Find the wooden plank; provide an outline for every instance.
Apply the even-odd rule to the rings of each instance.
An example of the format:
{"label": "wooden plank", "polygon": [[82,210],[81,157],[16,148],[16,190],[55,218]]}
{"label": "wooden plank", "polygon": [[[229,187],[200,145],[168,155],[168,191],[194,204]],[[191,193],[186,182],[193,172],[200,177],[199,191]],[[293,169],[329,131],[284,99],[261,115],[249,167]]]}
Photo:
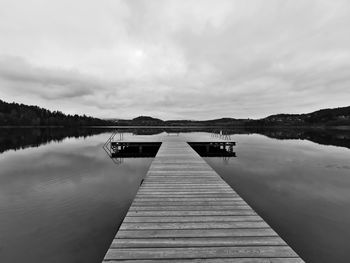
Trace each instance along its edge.
{"label": "wooden plank", "polygon": [[197,177],[185,176],[187,177],[172,176],[171,178],[169,177],[161,177],[155,178],[157,177],[148,178],[147,182],[151,182],[170,183],[174,183],[179,182],[180,179],[182,183],[202,183],[206,184],[211,183],[216,183],[221,182],[216,179],[212,179],[211,177]]}
{"label": "wooden plank", "polygon": [[243,201],[217,201],[219,200],[213,201],[195,201],[188,200],[184,201],[134,201],[132,206],[134,207],[141,206],[195,206],[193,205],[200,206],[208,206],[206,205],[213,206],[217,205],[216,206],[220,205],[224,206],[235,205],[245,205],[247,204]]}
{"label": "wooden plank", "polygon": [[[204,258],[198,259],[164,259],[166,260],[160,259],[152,260],[151,258],[150,260],[144,259],[128,260],[124,260],[121,262],[126,263],[200,263],[255,263],[301,263],[305,262],[302,259],[298,258],[288,258],[284,257],[282,258],[218,258],[202,259]],[[110,260],[107,262],[111,263],[120,262],[119,260]]]}
{"label": "wooden plank", "polygon": [[[224,193],[218,193],[213,194],[203,193],[199,193],[195,194],[189,193],[178,195],[180,194],[169,193],[167,196],[167,197],[172,198],[172,197],[181,198],[181,197],[186,198],[190,198],[195,197],[199,198],[203,197],[226,198],[230,198],[230,197],[234,198],[238,198],[240,196],[236,194]],[[139,193],[135,196],[138,198],[153,198],[155,197],[160,198],[164,198],[164,196],[162,195],[154,194],[150,193],[146,194]]]}
{"label": "wooden plank", "polygon": [[[142,195],[146,196],[147,195],[152,196],[156,195],[163,196],[167,196],[171,195],[173,196],[178,195],[176,196],[186,195],[192,193],[193,196],[216,194],[220,194],[220,191],[198,191],[194,192],[188,191],[175,191],[177,192],[171,191],[165,191],[149,192],[145,191],[147,192],[142,192]],[[228,191],[227,193],[229,193]]]}
{"label": "wooden plank", "polygon": [[224,216],[245,215],[254,215],[257,213],[256,212],[250,209],[233,209],[231,210],[217,210],[199,211],[195,211],[191,210],[187,211],[172,211],[174,210],[166,211],[133,211],[129,210],[128,215],[129,216],[184,216],[216,216],[216,215],[220,216]]}
{"label": "wooden plank", "polygon": [[[188,193],[179,195],[177,192],[167,192],[168,196],[165,197],[156,193],[148,192],[138,192],[135,198],[135,199],[139,200],[141,199],[154,198],[158,196],[164,200],[163,198],[184,198],[182,199],[191,198],[212,198],[223,199],[238,200],[243,200],[238,194],[230,192],[216,193],[206,193],[196,192],[197,193],[189,192]],[[205,199],[200,199],[203,200]]]}
{"label": "wooden plank", "polygon": [[203,176],[211,176],[215,173],[212,171],[192,170],[192,169],[190,170],[182,170],[184,171],[178,170],[179,171],[173,170],[156,170],[158,171],[152,170],[153,171],[149,174],[153,176],[159,175],[163,175],[170,176],[172,175],[177,176],[183,175],[184,176],[190,175]]}
{"label": "wooden plank", "polygon": [[[224,190],[229,190],[231,193],[231,189],[225,186],[221,186],[213,185],[208,184],[208,185],[197,186],[193,186],[183,185],[185,186],[180,185],[176,185],[160,186],[155,186],[145,185],[144,189],[141,190],[144,191],[148,191],[167,190],[181,190],[188,189],[192,191],[201,189],[202,190],[206,189],[213,190],[217,189]],[[148,189],[145,189],[146,188]]]}
{"label": "wooden plank", "polygon": [[230,201],[235,202],[240,201],[245,202],[239,197],[230,197],[226,198],[214,197],[199,197],[193,196],[195,197],[176,197],[178,198],[170,197],[165,197],[161,198],[155,197],[149,198],[143,197],[139,197],[135,198],[133,203],[140,203],[159,202],[188,202],[186,201],[193,202],[198,201],[202,202],[211,201]]}
{"label": "wooden plank", "polygon": [[173,259],[180,258],[178,259],[187,258],[212,258],[229,257],[233,258],[252,257],[297,257],[294,251],[288,246],[266,246],[236,247],[211,247],[179,248],[127,248],[129,249],[123,248],[115,249],[111,248],[107,253],[105,258],[106,260],[115,259],[123,260],[128,259]]}
{"label": "wooden plank", "polygon": [[268,228],[269,226],[263,221],[256,221],[258,222],[250,221],[243,222],[187,222],[165,223],[161,222],[153,223],[146,223],[136,222],[138,223],[125,222],[120,226],[120,230],[138,230],[145,229],[143,230],[158,229],[176,229],[174,230],[183,229],[217,229],[226,228],[230,229],[239,228]]}
{"label": "wooden plank", "polygon": [[143,184],[143,188],[152,189],[157,189],[161,188],[165,189],[170,188],[189,188],[200,189],[211,188],[230,189],[231,191],[231,188],[225,185],[221,185],[218,183],[217,182],[213,183],[211,182],[199,184],[179,184],[175,182],[174,183],[170,182],[164,183],[151,183],[147,182],[149,183]]}
{"label": "wooden plank", "polygon": [[170,194],[165,196],[156,194],[154,195],[150,194],[146,195],[141,195],[141,194],[136,196],[137,201],[138,200],[150,200],[148,201],[157,200],[172,200],[176,201],[177,200],[184,200],[188,199],[189,200],[196,200],[196,198],[199,202],[201,200],[220,199],[224,200],[226,199],[231,200],[237,199],[235,200],[240,200],[240,197],[236,196],[231,197],[229,196],[225,196],[221,197],[216,194],[208,194],[188,195],[190,194],[182,195],[178,195]]}
{"label": "wooden plank", "polygon": [[167,184],[163,182],[154,184],[152,183],[148,183],[143,185],[143,188],[152,189],[156,189],[163,188],[161,189],[176,188],[182,188],[201,189],[209,188],[216,189],[214,188],[220,189],[224,189],[233,190],[229,187],[224,185],[221,185],[216,182],[204,182],[201,184],[191,184],[183,183],[185,184],[180,184],[173,182],[169,182],[168,180]]}
{"label": "wooden plank", "polygon": [[285,246],[286,244],[280,237],[276,236],[271,236],[253,237],[247,236],[249,237],[219,237],[197,238],[154,238],[126,239],[114,239],[111,245],[111,248],[141,248],[172,247],[193,247],[232,246]]}
{"label": "wooden plank", "polygon": [[[216,192],[208,193],[198,193],[192,194],[194,193],[185,193],[181,192],[179,193],[165,193],[159,192],[157,193],[140,193],[136,196],[139,197],[148,197],[146,198],[157,197],[159,198],[164,197],[219,197],[220,195],[221,194]],[[229,197],[230,195],[229,193],[225,194],[226,193],[222,193],[222,197],[223,196]],[[239,196],[237,195],[231,195],[234,196]]]}
{"label": "wooden plank", "polygon": [[205,182],[197,182],[199,183],[194,182],[190,182],[188,183],[176,181],[169,183],[168,181],[166,182],[160,182],[156,180],[154,181],[156,182],[151,182],[147,180],[148,181],[142,184],[144,187],[153,186],[161,187],[162,186],[196,186],[198,187],[210,185],[208,186],[222,186],[222,184],[220,181],[216,181],[212,182],[213,181]]}
{"label": "wooden plank", "polygon": [[190,194],[194,195],[199,194],[216,194],[225,193],[230,194],[230,190],[223,189],[225,190],[217,189],[218,190],[207,189],[197,190],[199,189],[194,190],[190,189],[186,189],[172,190],[174,191],[164,189],[160,189],[158,190],[150,191],[144,190],[140,190],[139,193],[144,195],[165,194],[172,194],[172,195],[176,194],[180,195],[185,194]]}
{"label": "wooden plank", "polygon": [[[197,174],[207,173],[211,174],[215,173],[214,171],[203,165],[203,166],[186,165],[176,166],[172,166],[168,165],[166,168],[163,166],[156,166],[152,167],[152,172],[149,174],[156,174],[165,172],[168,173],[168,172],[172,174],[182,173],[185,174],[193,173]],[[191,171],[186,170],[190,167],[191,167]]]}
{"label": "wooden plank", "polygon": [[168,187],[180,186],[199,187],[197,188],[208,186],[225,187],[231,190],[233,189],[227,186],[223,186],[221,182],[212,180],[203,179],[192,179],[188,178],[184,179],[182,177],[181,181],[180,181],[173,179],[172,180],[166,179],[151,179],[148,181],[143,183],[142,186],[143,188],[150,187],[165,187],[170,186]]}
{"label": "wooden plank", "polygon": [[166,186],[162,184],[146,184],[143,186],[143,190],[153,190],[151,191],[162,189],[189,189],[193,190],[200,189],[221,189],[232,190],[229,187],[220,185],[212,184],[211,183],[199,185],[183,184],[184,185],[178,184],[174,184],[170,183]]}
{"label": "wooden plank", "polygon": [[239,205],[241,206],[236,205],[238,206],[146,206],[131,206],[129,210],[130,211],[215,211],[219,211],[223,210],[226,211],[238,209],[242,209],[251,210],[251,208],[247,205]]}
{"label": "wooden plank", "polygon": [[205,238],[214,237],[223,237],[246,236],[278,236],[271,228],[254,228],[244,229],[239,228],[235,229],[186,229],[170,230],[166,229],[150,230],[119,230],[115,238],[166,238],[189,237],[201,237]]}
{"label": "wooden plank", "polygon": [[187,188],[181,187],[179,188],[164,188],[160,189],[158,188],[143,190],[139,192],[142,193],[164,193],[162,192],[171,193],[175,193],[179,192],[183,193],[184,192],[194,193],[198,193],[217,192],[230,193],[229,189],[223,188],[204,188],[200,190],[199,190],[196,188]]}
{"label": "wooden plank", "polygon": [[225,222],[242,221],[246,222],[253,221],[263,221],[263,220],[260,216],[254,215],[246,215],[226,216],[186,216],[188,217],[180,216],[163,216],[165,217],[157,216],[152,216],[154,217],[146,216],[140,216],[136,217],[130,216],[128,215],[124,220],[124,222],[178,222],[176,223],[185,222]]}
{"label": "wooden plank", "polygon": [[[154,183],[161,183],[170,182],[177,183],[175,182],[188,183],[205,183],[203,184],[212,183],[219,183],[221,184],[222,182],[216,178],[211,177],[213,176],[208,176],[200,175],[202,176],[184,175],[183,176],[177,175],[158,175],[156,176],[154,175],[147,178],[147,182]],[[181,178],[181,181],[176,180]]]}

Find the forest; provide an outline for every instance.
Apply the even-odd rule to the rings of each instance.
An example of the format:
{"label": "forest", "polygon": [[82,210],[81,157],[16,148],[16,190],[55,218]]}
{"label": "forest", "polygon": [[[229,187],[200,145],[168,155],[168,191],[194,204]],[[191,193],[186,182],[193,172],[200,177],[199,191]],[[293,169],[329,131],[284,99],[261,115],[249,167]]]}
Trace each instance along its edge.
{"label": "forest", "polygon": [[91,126],[108,125],[112,125],[113,122],[92,117],[84,115],[82,116],[76,114],[74,115],[65,114],[59,111],[52,111],[36,106],[31,106],[22,104],[14,103],[8,103],[4,101],[0,100],[0,126],[71,126]]}

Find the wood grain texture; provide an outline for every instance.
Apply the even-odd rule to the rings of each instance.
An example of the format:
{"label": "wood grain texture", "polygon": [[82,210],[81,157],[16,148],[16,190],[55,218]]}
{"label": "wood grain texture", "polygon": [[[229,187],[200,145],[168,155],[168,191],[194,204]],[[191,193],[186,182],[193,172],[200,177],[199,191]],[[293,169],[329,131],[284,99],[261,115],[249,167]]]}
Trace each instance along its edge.
{"label": "wood grain texture", "polygon": [[248,247],[233,246],[229,247],[200,247],[178,248],[115,248],[110,248],[104,259],[117,259],[121,260],[130,259],[178,259],[201,258],[212,258],[229,257],[233,258],[252,257],[250,258],[259,257],[263,258],[266,257],[297,257],[294,251],[288,246],[252,246]]}
{"label": "wood grain texture", "polygon": [[249,237],[221,237],[189,238],[157,238],[151,239],[147,238],[133,239],[114,239],[111,245],[111,248],[136,248],[140,247],[145,248],[168,247],[191,247],[226,246],[232,247],[233,246],[285,246],[286,244],[282,239],[277,236],[264,236],[260,237],[252,236],[254,237],[247,236]]}
{"label": "wood grain texture", "polygon": [[[142,259],[132,260],[124,260],[121,262],[126,263],[301,263],[305,262],[302,259],[298,258],[213,258],[207,259],[202,258],[198,259],[166,259],[146,260]],[[119,260],[110,260],[107,262],[113,263],[120,262]]]}

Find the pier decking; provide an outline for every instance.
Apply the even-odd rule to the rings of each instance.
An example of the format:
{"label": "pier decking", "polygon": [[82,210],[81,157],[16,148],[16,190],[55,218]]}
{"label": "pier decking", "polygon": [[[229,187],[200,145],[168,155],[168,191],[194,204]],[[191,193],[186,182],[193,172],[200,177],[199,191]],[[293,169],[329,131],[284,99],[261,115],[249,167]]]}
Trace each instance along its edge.
{"label": "pier decking", "polygon": [[164,140],[117,234],[104,258],[104,262],[238,262],[242,263],[251,262],[274,263],[281,262],[292,263],[303,262],[298,256],[240,196],[190,147],[184,139],[170,137]]}

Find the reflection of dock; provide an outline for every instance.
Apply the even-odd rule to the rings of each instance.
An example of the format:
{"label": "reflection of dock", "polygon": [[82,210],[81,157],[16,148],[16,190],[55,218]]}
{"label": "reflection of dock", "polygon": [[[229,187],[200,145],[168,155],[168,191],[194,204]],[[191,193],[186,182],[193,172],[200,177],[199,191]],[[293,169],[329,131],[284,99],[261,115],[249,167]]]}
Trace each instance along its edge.
{"label": "reflection of dock", "polygon": [[164,136],[161,146],[117,234],[104,258],[105,262],[242,262],[286,262],[290,263],[303,262],[298,256],[240,196],[226,184],[216,172],[193,150],[182,136]]}
{"label": "reflection of dock", "polygon": [[223,141],[225,142],[219,141],[221,142],[189,142],[189,144],[200,156],[205,157],[236,157],[236,153],[234,151],[235,142],[231,142]]}
{"label": "reflection of dock", "polygon": [[119,141],[115,142],[111,142],[111,158],[137,158],[154,157],[156,154],[161,144],[161,142],[130,142]]}

